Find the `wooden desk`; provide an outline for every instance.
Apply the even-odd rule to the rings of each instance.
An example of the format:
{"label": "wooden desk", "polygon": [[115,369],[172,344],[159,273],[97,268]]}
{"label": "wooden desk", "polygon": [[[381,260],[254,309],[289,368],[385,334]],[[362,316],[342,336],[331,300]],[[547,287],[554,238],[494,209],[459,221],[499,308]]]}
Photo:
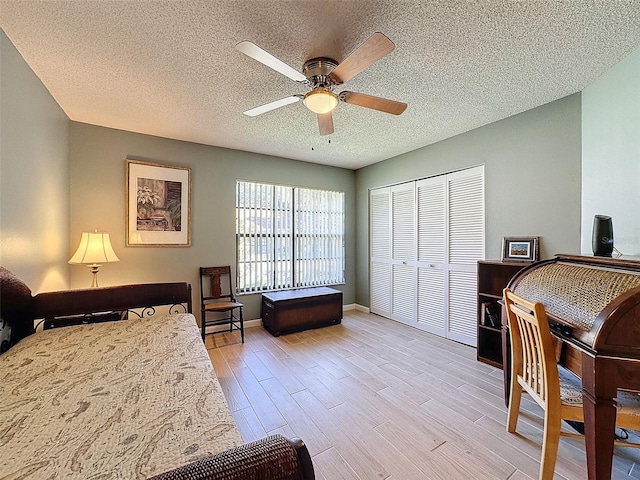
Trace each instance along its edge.
{"label": "wooden desk", "polygon": [[[583,388],[584,431],[587,462],[588,480],[611,480],[616,415],[615,400],[618,388],[633,390],[640,390],[640,360],[627,358],[605,357],[594,355],[558,329],[554,329],[557,325],[551,324],[553,337],[556,341],[556,354],[558,363],[582,378]],[[503,347],[505,363],[503,367],[504,379],[505,405],[509,404],[510,390],[511,360],[509,331],[505,324],[506,318],[503,310]]]}
{"label": "wooden desk", "polygon": [[341,323],[343,307],[341,291],[326,287],[314,287],[301,289],[264,293],[262,299],[261,316],[265,329],[275,336],[298,331]]}
{"label": "wooden desk", "polygon": [[[559,255],[555,258],[532,264],[521,271],[510,281],[509,288],[517,294],[531,301],[539,301],[544,304],[550,323],[557,324],[554,333],[562,342],[561,360],[582,378],[586,453],[588,480],[609,480],[611,475],[615,430],[616,409],[615,404],[618,389],[640,391],[640,262],[634,260],[568,255]],[[503,353],[509,353],[507,331],[503,329]],[[505,382],[510,374],[505,368]],[[505,355],[505,366],[509,361]]]}

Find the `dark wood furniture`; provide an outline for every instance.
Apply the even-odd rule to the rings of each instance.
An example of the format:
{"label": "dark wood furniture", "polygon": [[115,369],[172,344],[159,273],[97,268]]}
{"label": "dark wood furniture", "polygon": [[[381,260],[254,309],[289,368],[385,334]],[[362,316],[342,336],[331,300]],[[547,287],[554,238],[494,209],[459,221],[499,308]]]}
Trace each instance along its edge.
{"label": "dark wood furniture", "polygon": [[520,262],[479,261],[477,271],[477,360],[499,368],[503,368],[501,321],[501,306],[499,302],[502,297],[502,292],[513,276],[528,264]]}
{"label": "dark wood furniture", "polygon": [[118,320],[125,320],[131,317],[146,317],[155,315],[157,306],[168,306],[170,313],[192,313],[192,298],[191,285],[187,283],[157,283],[116,286],[40,293],[32,298],[32,306],[33,318],[43,320],[43,329],[47,329],[82,324]]}
{"label": "dark wood furniture", "polygon": [[[244,343],[244,333],[243,304],[236,302],[233,289],[231,275],[231,270],[230,266],[220,266],[216,267],[200,267],[201,320],[202,338],[205,339],[206,331],[206,327],[213,326],[229,325],[229,333],[235,329],[240,331],[242,343]],[[212,314],[215,318],[208,318]],[[234,313],[238,310],[238,316]],[[220,333],[216,331],[208,333]]]}
{"label": "dark wood furniture", "polygon": [[168,307],[161,313],[193,313],[191,284],[184,282],[173,283],[157,283],[137,284],[46,292],[40,293],[32,297],[32,310],[34,319],[65,319],[72,316],[95,315],[98,321],[104,321],[101,317],[105,314],[109,315],[119,311],[121,319],[148,317],[158,314],[161,307]]}
{"label": "dark wood furniture", "polygon": [[154,315],[158,306],[168,307],[169,313],[192,313],[192,292],[190,284],[181,282],[139,284],[48,292],[44,292],[33,296],[30,288],[10,271],[0,265],[0,318],[2,318],[0,333],[6,328],[10,333],[10,338],[3,337],[0,354],[24,338],[35,333],[36,320],[42,321],[45,329],[95,322],[125,319],[132,317],[146,317]]}
{"label": "dark wood furniture", "polygon": [[[545,307],[552,332],[560,341],[557,350],[558,360],[582,378],[585,435],[588,476],[589,480],[611,479],[616,413],[615,400],[618,388],[640,392],[640,262],[636,260],[617,259],[572,255],[559,255],[552,259],[529,265],[513,278],[508,287],[517,294],[531,301],[542,303]],[[508,331],[504,329],[503,344],[508,353]],[[509,375],[509,368],[505,368],[505,391]],[[509,360],[505,354],[505,367]]]}
{"label": "dark wood furniture", "polygon": [[342,295],[341,291],[326,287],[307,288],[266,293],[262,294],[262,303],[261,314],[264,327],[274,336],[341,323],[343,310]]}

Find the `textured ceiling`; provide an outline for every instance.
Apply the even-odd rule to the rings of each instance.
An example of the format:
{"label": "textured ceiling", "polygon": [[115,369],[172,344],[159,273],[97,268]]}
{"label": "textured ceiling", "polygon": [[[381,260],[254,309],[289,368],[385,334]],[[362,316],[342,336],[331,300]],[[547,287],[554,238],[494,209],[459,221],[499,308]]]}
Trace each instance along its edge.
{"label": "textured ceiling", "polygon": [[[640,0],[498,1],[280,1],[276,0],[104,1],[0,1],[0,26],[72,120],[152,135],[355,169],[404,153],[580,91],[640,44]],[[242,111],[294,94],[306,92],[306,88],[237,51],[234,47],[241,40],[250,40],[298,70],[309,57],[326,56],[340,61],[378,30],[393,40],[397,49],[345,84],[344,89],[397,100],[410,105],[400,117],[341,103],[334,112],[335,134],[321,138],[315,116],[299,102],[250,119]]]}

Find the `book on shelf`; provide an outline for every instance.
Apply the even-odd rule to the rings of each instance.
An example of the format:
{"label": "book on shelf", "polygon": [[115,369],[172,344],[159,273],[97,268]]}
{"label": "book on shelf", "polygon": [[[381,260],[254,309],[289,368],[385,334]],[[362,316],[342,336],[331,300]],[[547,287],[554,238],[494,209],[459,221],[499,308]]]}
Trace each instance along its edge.
{"label": "book on shelf", "polygon": [[486,302],[481,304],[481,316],[480,321],[481,325],[490,326],[490,327],[499,328],[501,327],[500,310],[500,306],[495,302]]}

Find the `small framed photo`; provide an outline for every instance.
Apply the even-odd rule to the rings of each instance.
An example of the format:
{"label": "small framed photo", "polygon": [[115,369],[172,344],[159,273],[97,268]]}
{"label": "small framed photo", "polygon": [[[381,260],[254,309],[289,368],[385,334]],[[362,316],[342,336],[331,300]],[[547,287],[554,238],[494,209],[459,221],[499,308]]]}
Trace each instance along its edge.
{"label": "small framed photo", "polygon": [[503,237],[502,261],[516,261],[533,262],[539,260],[539,244],[538,237]]}
{"label": "small framed photo", "polygon": [[179,167],[132,160],[127,160],[127,223],[126,246],[166,246],[187,247],[191,245],[191,168]]}

